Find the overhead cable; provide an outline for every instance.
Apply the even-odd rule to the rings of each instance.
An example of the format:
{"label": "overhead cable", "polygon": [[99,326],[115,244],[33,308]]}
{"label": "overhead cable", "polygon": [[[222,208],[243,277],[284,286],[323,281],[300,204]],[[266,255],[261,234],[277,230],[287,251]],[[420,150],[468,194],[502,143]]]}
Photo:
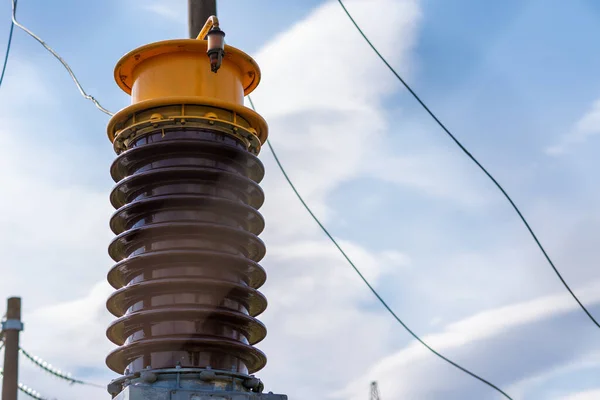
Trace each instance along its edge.
{"label": "overhead cable", "polygon": [[[17,0],[12,0],[12,23],[21,29],[41,44],[47,50],[62,64],[69,74],[77,87],[80,93],[85,99],[90,100],[100,111],[112,117],[114,114],[105,108],[92,96],[86,93],[79,81],[67,62],[44,41],[30,30],[21,24],[16,19],[16,10]],[[9,48],[7,51],[7,58],[8,54]]]}
{"label": "overhead cable", "polygon": [[73,378],[71,374],[62,371],[54,367],[49,363],[40,358],[41,357],[34,356],[28,353],[23,349],[19,347],[19,352],[24,355],[27,359],[43,370],[55,376],[72,384],[77,384],[95,387],[98,388],[105,389],[106,387],[102,385],[95,383],[86,381],[79,379]]}
{"label": "overhead cable", "polygon": [[[43,397],[42,397],[40,393],[20,382],[18,382],[17,386],[20,391],[33,398],[37,400],[48,400]],[[1,351],[4,347],[4,341],[0,341],[0,349]],[[0,377],[3,377],[3,370],[4,369],[0,368]]]}
{"label": "overhead cable", "polygon": [[[352,268],[377,299],[399,324],[415,339],[428,349],[432,353],[456,368],[494,389],[510,400],[513,399],[496,385],[463,367],[443,355],[434,349],[425,342],[402,321],[365,277],[359,269],[345,252],[339,244],[322,223],[305,201],[293,183],[285,170],[269,140],[267,140],[267,144],[273,156],[275,161],[282,173],[285,179],[303,206],[317,224],[338,250]],[[247,96],[252,109],[256,111],[255,106],[250,96]]]}
{"label": "overhead cable", "polygon": [[345,13],[362,37],[381,60],[424,109],[462,151],[466,155],[470,158],[501,192],[508,201],[523,223],[540,250],[551,267],[564,286],[592,322],[600,329],[600,324],[592,315],[579,299],[567,283],[553,262],[523,214],[509,195],[496,179],[488,171],[464,146],[438,118],[413,90],[399,74],[382,55],[368,38],[349,12],[345,6],[342,0],[338,0]]}
{"label": "overhead cable", "polygon": [[[6,51],[1,74],[0,77],[0,87],[2,85],[6,69],[8,63],[8,59],[12,42],[13,35],[14,29],[14,22],[11,20],[10,30],[9,33]],[[16,14],[17,2],[17,0],[14,0],[13,5],[13,14]]]}

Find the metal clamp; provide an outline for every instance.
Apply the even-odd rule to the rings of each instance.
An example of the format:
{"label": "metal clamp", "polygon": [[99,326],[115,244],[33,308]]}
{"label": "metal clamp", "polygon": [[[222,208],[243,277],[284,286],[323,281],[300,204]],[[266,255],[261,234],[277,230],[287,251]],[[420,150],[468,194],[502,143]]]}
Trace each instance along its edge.
{"label": "metal clamp", "polygon": [[2,331],[14,330],[19,331],[23,331],[24,327],[24,325],[20,320],[14,319],[9,319],[2,322]]}

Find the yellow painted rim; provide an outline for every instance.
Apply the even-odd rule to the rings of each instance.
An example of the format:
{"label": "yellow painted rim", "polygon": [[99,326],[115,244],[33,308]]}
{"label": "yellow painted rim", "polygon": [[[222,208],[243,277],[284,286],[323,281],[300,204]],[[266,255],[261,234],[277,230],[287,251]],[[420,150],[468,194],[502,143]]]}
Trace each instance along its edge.
{"label": "yellow painted rim", "polygon": [[131,115],[141,111],[161,106],[178,105],[183,104],[211,106],[235,112],[242,116],[256,131],[256,135],[263,145],[266,141],[268,136],[268,126],[263,117],[251,109],[244,106],[207,97],[167,97],[165,98],[146,100],[129,106],[116,113],[110,120],[107,127],[107,134],[112,144],[118,131],[123,128],[117,128],[117,125],[128,119]]}

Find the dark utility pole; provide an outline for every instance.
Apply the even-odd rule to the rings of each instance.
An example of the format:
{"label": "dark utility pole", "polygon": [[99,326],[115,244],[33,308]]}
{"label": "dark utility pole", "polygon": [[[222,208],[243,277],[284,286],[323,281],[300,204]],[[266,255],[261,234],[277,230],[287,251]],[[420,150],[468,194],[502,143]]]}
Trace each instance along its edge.
{"label": "dark utility pole", "polygon": [[23,325],[21,321],[21,299],[17,297],[8,298],[6,318],[2,325],[2,329],[4,337],[5,351],[4,362],[2,394],[2,400],[17,400],[18,382],[18,366],[19,344],[19,334],[23,329]]}
{"label": "dark utility pole", "polygon": [[188,0],[189,38],[196,38],[207,20],[212,15],[216,15],[217,11],[216,0]]}

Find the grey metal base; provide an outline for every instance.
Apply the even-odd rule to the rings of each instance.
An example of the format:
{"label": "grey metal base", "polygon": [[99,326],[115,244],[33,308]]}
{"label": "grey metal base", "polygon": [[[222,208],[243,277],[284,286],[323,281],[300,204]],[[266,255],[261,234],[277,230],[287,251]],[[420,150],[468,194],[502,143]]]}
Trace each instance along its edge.
{"label": "grey metal base", "polygon": [[142,386],[128,386],[118,395],[113,399],[118,400],[286,400],[289,398],[285,395],[243,392],[215,391],[208,392],[184,389],[176,389],[170,390],[166,388],[162,388]]}
{"label": "grey metal base", "polygon": [[255,377],[233,372],[207,369],[189,369],[177,368],[166,370],[154,370],[148,369],[135,374],[117,379],[108,385],[108,390],[113,396],[113,400],[288,400],[287,396],[270,393],[262,393],[263,385],[261,381]]}

